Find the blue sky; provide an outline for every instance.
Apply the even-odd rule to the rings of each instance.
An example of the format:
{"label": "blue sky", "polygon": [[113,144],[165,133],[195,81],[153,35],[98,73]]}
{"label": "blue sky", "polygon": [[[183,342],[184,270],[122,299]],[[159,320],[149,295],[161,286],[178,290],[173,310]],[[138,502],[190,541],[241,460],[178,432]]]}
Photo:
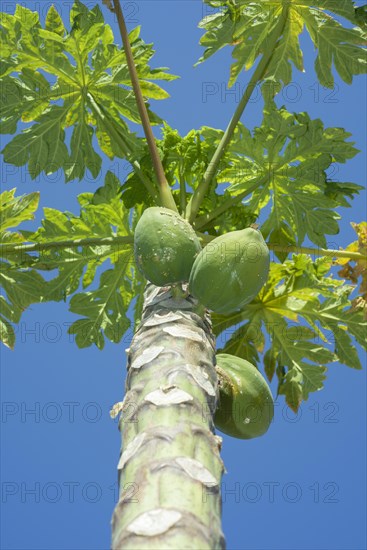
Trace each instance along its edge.
{"label": "blue sky", "polygon": [[[124,349],[129,346],[130,332],[119,345],[107,344],[102,353],[95,348],[79,350],[66,332],[74,317],[63,302],[32,306],[25,313],[19,326],[15,351],[1,350],[1,446],[2,450],[1,473],[2,505],[1,546],[4,550],[105,550],[110,546],[110,520],[116,499],[118,458],[120,441],[117,423],[109,418],[110,407],[122,398],[126,368]],[[255,440],[243,441],[223,437],[223,457],[227,472],[223,478],[223,527],[229,550],[362,550],[366,549],[366,496],[365,492],[366,430],[366,370],[355,371],[339,364],[331,364],[324,390],[311,396],[295,417],[280,398],[276,403],[274,421],[267,435]],[[194,70],[193,65],[201,54],[197,24],[205,10],[199,0],[167,2],[167,1],[122,2],[129,29],[140,24],[145,41],[154,43],[156,51],[152,66],[167,66],[182,78],[166,85],[172,98],[154,105],[156,111],[183,134],[202,125],[224,128],[235,108],[238,97],[227,89],[230,53],[224,50]],[[314,50],[306,36],[302,42],[305,53],[305,74],[294,72],[293,81],[277,101],[292,111],[307,111],[312,118],[321,117],[326,126],[342,127],[351,132],[361,153],[345,166],[339,166],[334,178],[363,185],[365,170],[366,81],[364,77],[355,78],[353,86],[347,86],[336,75],[334,91],[318,86],[313,66]],[[50,178],[32,182],[24,169],[2,166],[1,184],[6,189],[16,186],[20,194],[41,190],[41,205],[77,211],[76,194],[97,189],[102,181],[64,184]],[[331,248],[343,247],[356,238],[349,222],[366,220],[366,196],[364,192],[349,209],[342,209],[341,234],[332,237]],[[250,128],[261,121],[261,98],[251,102],[242,120]],[[51,2],[21,2],[28,7],[44,14]],[[56,0],[55,5],[67,17],[70,3]],[[106,18],[115,29],[116,41],[120,42],[113,16],[107,12]],[[250,76],[241,74],[238,87],[242,90]],[[2,8],[12,12],[15,2],[3,2]],[[126,166],[120,161],[121,180]],[[104,170],[112,167],[105,161]],[[365,354],[360,354],[365,367]]]}

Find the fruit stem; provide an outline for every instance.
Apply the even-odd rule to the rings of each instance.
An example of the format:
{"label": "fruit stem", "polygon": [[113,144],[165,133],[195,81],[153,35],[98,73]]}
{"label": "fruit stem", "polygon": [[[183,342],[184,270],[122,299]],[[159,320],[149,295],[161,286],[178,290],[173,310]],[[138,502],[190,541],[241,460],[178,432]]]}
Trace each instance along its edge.
{"label": "fruit stem", "polygon": [[192,223],[196,216],[202,202],[206,194],[213,177],[217,170],[220,161],[229,143],[233,136],[234,131],[258,82],[260,82],[264,76],[274,53],[275,47],[278,40],[282,34],[287,20],[288,10],[288,6],[284,5],[278,20],[268,41],[267,48],[257,66],[247,86],[239,104],[223,135],[221,140],[209,163],[202,180],[192,196],[187,209],[189,221]]}
{"label": "fruit stem", "polygon": [[154,170],[159,186],[159,193],[162,205],[177,212],[177,208],[170,188],[165,176],[163,167],[155,141],[147,110],[141,90],[138,76],[134,61],[130,43],[126,26],[120,3],[120,0],[113,0],[113,4],[122,40],[133,89],[142,124],[150,153]]}
{"label": "fruit stem", "polygon": [[178,283],[173,285],[172,284],[171,289],[172,297],[177,300],[179,300],[183,299],[187,297],[187,291],[184,290],[181,283]]}

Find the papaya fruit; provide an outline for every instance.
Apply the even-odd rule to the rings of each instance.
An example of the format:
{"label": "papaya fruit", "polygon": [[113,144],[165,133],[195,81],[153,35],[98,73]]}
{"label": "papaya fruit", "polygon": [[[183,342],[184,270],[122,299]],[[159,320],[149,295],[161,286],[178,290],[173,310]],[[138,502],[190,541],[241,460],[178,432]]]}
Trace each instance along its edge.
{"label": "papaya fruit", "polygon": [[187,282],[195,258],[201,249],[199,240],[190,224],[177,213],[164,207],[150,207],[144,211],[136,226],[134,236],[134,254],[136,263],[140,271],[149,281],[158,286],[163,286],[180,282]]}
{"label": "papaya fruit", "polygon": [[222,432],[235,438],[248,439],[261,436],[268,430],[274,414],[274,404],[271,391],[265,379],[255,366],[243,359],[229,354],[216,354],[219,391],[219,403],[214,418],[215,426]]}
{"label": "papaya fruit", "polygon": [[206,307],[217,313],[227,314],[232,313],[249,302],[258,294],[268,277],[270,261],[269,250],[260,232],[252,228],[247,228],[242,230],[230,232],[214,239],[198,254],[192,267],[189,282],[189,289],[192,295],[196,298]]}

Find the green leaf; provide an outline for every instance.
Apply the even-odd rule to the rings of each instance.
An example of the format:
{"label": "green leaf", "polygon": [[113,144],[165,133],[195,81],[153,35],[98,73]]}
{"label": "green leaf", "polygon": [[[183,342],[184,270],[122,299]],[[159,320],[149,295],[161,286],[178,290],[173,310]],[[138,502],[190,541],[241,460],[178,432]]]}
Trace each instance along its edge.
{"label": "green leaf", "polygon": [[130,266],[131,256],[127,254],[120,257],[113,269],[108,270],[101,274],[99,289],[94,291],[76,294],[70,301],[70,310],[84,317],[73,323],[69,330],[69,334],[75,334],[78,347],[83,348],[94,344],[101,350],[104,346],[104,335],[113,342],[118,343],[131,324],[126,314],[133,295],[125,279],[126,273]]}
{"label": "green leaf", "polygon": [[246,203],[252,212],[259,213],[267,204],[271,206],[270,213],[261,228],[263,234],[269,242],[284,247],[284,253],[277,253],[281,260],[285,259],[288,245],[301,245],[307,236],[316,246],[327,248],[326,235],[334,235],[338,233],[340,216],[336,211],[337,206],[349,206],[348,199],[362,187],[347,183],[328,181],[327,171],[336,162],[344,163],[358,152],[347,139],[351,136],[341,128],[324,128],[320,119],[311,120],[307,113],[291,114],[284,108],[276,109],[273,102],[269,101],[264,112],[264,118],[261,126],[254,129],[252,137],[248,130],[240,124],[237,129],[233,143],[229,146],[226,159],[228,165],[218,173],[217,179],[219,183],[229,183],[228,191],[235,202],[236,196],[247,197]]}
{"label": "green leaf", "polygon": [[46,16],[45,27],[48,31],[56,34],[61,37],[65,36],[66,31],[61,17],[54,6],[53,4],[49,9]]}
{"label": "green leaf", "polygon": [[367,4],[364,5],[359,7],[355,7],[355,19],[357,23],[362,29],[367,30]]}
{"label": "green leaf", "polygon": [[100,156],[95,151],[92,143],[93,135],[93,128],[86,123],[83,112],[82,111],[79,121],[75,124],[71,140],[71,152],[69,165],[65,170],[68,181],[75,179],[82,179],[86,168],[88,169],[94,178],[96,178],[100,172],[102,160]]}
{"label": "green leaf", "polygon": [[[41,228],[34,232],[10,233],[7,229],[32,218],[38,203],[38,194],[34,193],[21,197],[15,197],[14,190],[3,193],[0,197],[2,228],[2,257],[8,261],[0,263],[0,283],[4,291],[0,301],[0,328],[4,343],[9,346],[14,346],[14,331],[11,324],[18,322],[24,309],[33,303],[65,300],[69,295],[74,294],[71,304],[72,310],[85,316],[74,324],[71,330],[76,336],[77,343],[83,347],[94,343],[102,348],[105,337],[118,342],[128,327],[126,312],[136,293],[140,304],[143,290],[142,280],[134,267],[132,246],[133,242],[130,224],[130,212],[125,208],[121,196],[121,185],[117,177],[108,171],[104,184],[93,193],[79,194],[80,216],[45,207]],[[76,294],[81,286],[85,289],[93,284],[96,276],[100,277],[100,288]],[[40,274],[43,270],[48,272],[47,282]],[[106,262],[113,268],[105,270]],[[85,336],[86,327],[91,329]]]}
{"label": "green leaf", "polygon": [[[141,145],[126,123],[126,119],[141,124],[133,93],[124,50],[115,45],[113,33],[109,25],[105,24],[102,13],[98,6],[90,10],[77,0],[71,10],[71,30],[66,29],[55,7],[51,6],[46,15],[45,28],[41,27],[37,14],[18,5],[14,15],[2,14],[0,36],[3,55],[0,83],[3,89],[1,111],[1,133],[15,133],[20,122],[29,125],[10,141],[3,150],[5,161],[18,166],[27,165],[33,179],[43,172],[50,174],[62,168],[68,181],[83,178],[87,169],[95,179],[100,172],[102,160],[99,152],[95,151],[94,136],[96,136],[102,152],[111,158],[118,156],[133,161]],[[152,45],[143,43],[137,28],[130,33],[131,46],[144,97],[157,100],[164,99],[169,95],[154,81],[161,80],[171,80],[176,77],[167,73],[162,69],[151,69],[149,63],[154,53]],[[147,106],[152,124],[161,122],[160,118],[153,114]],[[70,146],[68,148],[65,130],[72,127]]]}
{"label": "green leaf", "polygon": [[[10,323],[6,321],[1,313],[0,314],[0,341],[4,343],[8,348],[12,349],[14,348],[15,340],[15,333],[13,328]],[[0,312],[2,311],[2,306],[1,302],[2,296],[0,296]]]}
{"label": "green leaf", "polygon": [[129,213],[125,208],[121,199],[121,186],[119,181],[111,172],[107,172],[104,185],[97,189],[95,193],[83,193],[77,197],[81,208],[80,216],[50,208],[44,208],[45,217],[40,228],[31,236],[32,240],[38,243],[44,243],[71,240],[85,239],[93,236],[101,238],[130,235],[128,216],[129,218]]}
{"label": "green leaf", "polygon": [[274,348],[269,348],[266,352],[263,359],[264,363],[264,370],[266,375],[270,382],[272,381],[274,375],[276,370],[277,360]]}
{"label": "green leaf", "polygon": [[[199,62],[203,61],[225,46],[233,47],[232,55],[235,60],[231,67],[229,84],[233,85],[242,71],[250,69],[258,57],[266,52],[279,18],[285,16],[285,24],[263,78],[273,83],[280,82],[287,84],[292,81],[292,66],[303,72],[303,55],[300,46],[300,36],[306,27],[317,51],[315,66],[316,72],[321,84],[326,87],[333,87],[333,80],[332,68],[333,64],[342,79],[348,83],[352,82],[353,75],[365,74],[367,64],[364,49],[366,36],[361,27],[362,15],[361,11],[355,11],[353,0],[344,0],[340,3],[333,0],[293,0],[285,3],[281,0],[266,3],[247,0],[239,0],[235,3],[230,0],[204,0],[207,5],[221,10],[204,18],[199,26],[205,30],[200,42],[205,49]],[[357,21],[360,27],[349,28],[344,26],[339,21],[340,16],[353,23]]]}
{"label": "green leaf", "polygon": [[282,383],[279,388],[279,394],[285,395],[288,406],[295,412],[297,412],[302,402],[302,386],[303,378],[300,370],[296,368],[291,368],[286,374],[284,378]]}
{"label": "green leaf", "polygon": [[62,128],[63,120],[65,113],[63,108],[55,106],[53,109],[41,115],[32,128],[26,130],[19,134],[6,145],[2,152],[4,155],[4,161],[15,166],[21,166],[28,163],[28,168],[30,174],[33,180],[43,171],[47,174],[53,173],[67,165],[69,156],[67,148],[64,142],[65,138],[65,133]]}
{"label": "green leaf", "polygon": [[0,194],[0,237],[7,229],[18,226],[21,222],[34,219],[34,212],[37,210],[39,201],[39,192],[34,192],[26,195],[15,197],[16,188],[11,189],[13,190],[5,191]]}
{"label": "green leaf", "polygon": [[[39,255],[35,262],[36,269],[58,269],[58,275],[47,283],[47,300],[61,300],[78,290],[81,280],[84,288],[91,284],[96,270],[99,265],[108,260],[114,263],[118,260],[121,254],[131,254],[131,244],[114,244],[113,238],[131,235],[129,224],[129,213],[125,208],[121,198],[121,186],[119,181],[111,172],[107,172],[104,185],[97,189],[95,193],[84,193],[78,196],[81,209],[79,216],[49,208],[44,209],[45,216],[42,222],[42,226],[34,233],[29,235],[29,239],[39,244]],[[71,247],[63,244],[72,241],[76,243],[91,238],[100,239],[101,244],[90,244]],[[56,243],[60,243],[60,247],[50,246]],[[110,239],[105,244],[105,239]]]}
{"label": "green leaf", "polygon": [[220,341],[218,342],[219,348],[218,352],[231,354],[245,359],[251,363],[256,364],[259,362],[259,348],[262,349],[264,344],[263,333],[259,331],[259,319],[254,314],[254,317],[246,323],[233,332],[231,337],[222,348]]}
{"label": "green leaf", "polygon": [[24,310],[32,304],[43,301],[45,293],[45,282],[41,276],[33,270],[12,269],[8,264],[0,262],[0,286],[5,295],[0,297],[0,333],[1,341],[10,348],[14,348],[15,336],[14,330],[10,323],[18,323]]}
{"label": "green leaf", "polygon": [[[365,52],[362,47],[365,43],[365,36],[360,27],[351,29],[345,28],[336,20],[315,9],[303,9],[303,15],[306,27],[314,44],[318,51],[318,53],[315,63],[315,67],[317,75],[321,84],[326,87],[333,88],[334,84],[334,78],[332,72],[332,65],[334,65],[339,75],[346,83],[351,84],[354,75],[365,74],[367,65]],[[327,6],[335,12],[335,7],[331,7],[332,2],[329,1]],[[354,13],[350,15],[353,20]]]}
{"label": "green leaf", "polygon": [[[15,333],[11,323],[18,323],[22,313],[29,305],[42,301],[45,293],[45,282],[41,276],[33,270],[26,267],[31,259],[21,247],[25,240],[23,233],[19,231],[18,225],[25,221],[32,220],[39,203],[39,192],[21,196],[15,196],[16,188],[0,194],[0,234],[1,246],[12,245],[20,245],[20,251],[15,254],[10,254],[5,250],[1,249],[0,274],[0,286],[2,293],[0,297],[0,340],[7,346],[13,349],[15,341]],[[9,228],[18,228],[15,232],[8,231]]]}
{"label": "green leaf", "polygon": [[213,315],[214,329],[218,342],[226,341],[223,348],[226,352],[245,358],[254,363],[259,363],[259,354],[263,354],[265,371],[270,381],[276,372],[279,380],[278,393],[284,395],[288,404],[295,412],[303,400],[307,400],[310,393],[322,389],[326,374],[326,364],[338,361],[352,368],[360,369],[361,367],[353,338],[362,346],[366,347],[367,342],[365,337],[367,324],[361,309],[352,310],[349,296],[354,288],[330,276],[332,261],[327,258],[320,258],[313,262],[309,256],[295,254],[291,260],[287,260],[282,264],[272,264],[268,281],[256,299],[242,310],[230,316]]}
{"label": "green leaf", "polygon": [[18,320],[20,317],[20,313],[26,309],[30,304],[40,302],[44,295],[45,283],[40,275],[33,271],[20,271],[10,270],[5,268],[0,273],[0,277],[1,285],[7,294],[8,300],[14,309],[13,310],[13,320]]}

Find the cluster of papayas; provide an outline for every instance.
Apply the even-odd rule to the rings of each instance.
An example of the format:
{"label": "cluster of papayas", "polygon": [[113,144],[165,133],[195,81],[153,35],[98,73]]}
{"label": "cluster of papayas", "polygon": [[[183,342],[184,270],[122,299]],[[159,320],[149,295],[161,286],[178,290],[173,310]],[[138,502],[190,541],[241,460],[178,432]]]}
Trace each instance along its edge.
{"label": "cluster of papayas", "polygon": [[274,405],[271,391],[265,379],[255,366],[243,359],[229,354],[216,354],[217,368],[219,391],[219,403],[214,418],[215,426],[222,432],[235,438],[248,439],[261,436],[268,430],[274,414]]}
{"label": "cluster of papayas", "polygon": [[252,228],[247,228],[242,230],[230,232],[214,239],[197,255],[190,274],[189,285],[190,292],[206,307],[217,313],[228,314],[233,312],[242,307],[253,299],[259,292],[267,280],[269,271],[270,259],[269,250],[260,232]]}
{"label": "cluster of papayas", "polygon": [[144,211],[135,228],[134,243],[134,253],[136,263],[139,269],[148,280],[157,286],[161,286],[188,281],[192,266],[195,258],[201,249],[200,241],[190,224],[174,211],[161,207],[150,207]]}
{"label": "cluster of papayas", "polygon": [[134,248],[136,264],[145,277],[155,285],[162,286],[189,281],[189,291],[205,307],[217,313],[228,314],[241,308],[255,297],[266,282],[268,276],[270,260],[269,250],[260,232],[252,228],[229,232],[212,240],[203,250],[192,226],[177,213],[164,207],[150,207],[145,210],[137,224],[135,231]]}

